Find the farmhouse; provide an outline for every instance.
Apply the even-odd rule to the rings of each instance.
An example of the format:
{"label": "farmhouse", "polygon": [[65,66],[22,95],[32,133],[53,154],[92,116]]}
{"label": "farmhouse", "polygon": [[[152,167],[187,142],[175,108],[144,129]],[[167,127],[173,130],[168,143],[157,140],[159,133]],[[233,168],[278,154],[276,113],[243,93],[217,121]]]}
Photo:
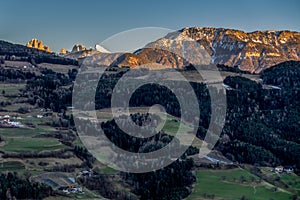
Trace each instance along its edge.
{"label": "farmhouse", "polygon": [[9,115],[5,115],[0,117],[1,122],[7,123],[10,122],[10,116]]}
{"label": "farmhouse", "polygon": [[67,194],[74,193],[78,193],[82,194],[84,193],[82,189],[82,187],[78,186],[68,186],[66,187],[61,187],[57,190],[61,190],[63,193]]}
{"label": "farmhouse", "polygon": [[282,166],[278,166],[274,168],[275,173],[282,173],[284,169],[284,167]]}
{"label": "farmhouse", "polygon": [[287,173],[292,173],[293,171],[293,167],[291,166],[284,166],[284,167],[283,171]]}
{"label": "farmhouse", "polygon": [[37,115],[36,117],[40,119],[43,118],[43,115]]}
{"label": "farmhouse", "polygon": [[93,172],[89,169],[85,169],[87,170],[82,170],[80,173],[81,176],[87,176],[91,177],[93,174]]}
{"label": "farmhouse", "polygon": [[0,124],[5,127],[23,127],[23,126],[20,122],[12,121],[11,122],[11,117],[8,115],[2,115],[4,116],[0,116]]}

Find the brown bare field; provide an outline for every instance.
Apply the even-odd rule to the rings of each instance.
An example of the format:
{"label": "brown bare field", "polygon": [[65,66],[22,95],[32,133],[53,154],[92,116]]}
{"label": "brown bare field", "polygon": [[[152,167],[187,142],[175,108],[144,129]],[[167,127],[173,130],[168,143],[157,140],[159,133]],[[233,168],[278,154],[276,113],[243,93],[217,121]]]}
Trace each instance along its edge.
{"label": "brown bare field", "polygon": [[78,66],[70,65],[65,65],[55,64],[45,63],[41,63],[37,65],[39,66],[37,67],[41,67],[45,68],[50,69],[56,72],[66,74],[68,73],[68,70],[77,69],[78,69]]}

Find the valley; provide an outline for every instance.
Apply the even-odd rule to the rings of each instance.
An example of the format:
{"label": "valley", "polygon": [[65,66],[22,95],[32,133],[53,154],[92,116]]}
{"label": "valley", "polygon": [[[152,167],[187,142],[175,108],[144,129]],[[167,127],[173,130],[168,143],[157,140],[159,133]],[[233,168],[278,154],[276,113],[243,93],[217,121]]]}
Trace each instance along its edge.
{"label": "valley", "polygon": [[[163,199],[269,199],[296,199],[300,195],[299,126],[299,78],[300,66],[299,61],[291,61],[286,57],[278,64],[274,61],[255,69],[242,66],[225,65],[230,61],[195,66],[185,63],[179,67],[174,65],[180,56],[147,48],[132,54],[112,54],[99,46],[91,50],[79,45],[75,46],[72,51],[59,55],[55,53],[49,53],[49,47],[41,46],[34,41],[27,47],[2,41],[0,48],[1,59],[0,74],[0,160],[0,171],[4,180],[11,176],[25,184],[31,184],[43,188],[44,192],[35,194],[19,193],[21,198],[68,199],[155,199],[158,195]],[[97,160],[98,156],[105,160],[105,155],[94,155],[84,144],[78,133],[80,129],[75,120],[81,121],[88,132],[97,128],[102,128],[106,136],[115,145],[127,151],[137,153],[146,153],[166,146],[173,140],[177,141],[175,145],[187,146],[186,151],[171,164],[161,169],[143,173],[122,172],[109,167]],[[111,107],[111,98],[116,85],[127,72],[132,72],[134,76],[129,79],[126,86],[121,88],[119,92],[126,94],[135,82],[159,77],[178,90],[180,95],[189,97],[192,93],[182,88],[183,76],[195,92],[197,102],[190,103],[190,99],[184,99],[191,106],[199,106],[200,114],[193,143],[190,145],[188,137],[178,142],[177,133],[181,124],[181,133],[188,135],[194,123],[194,109],[187,113],[182,112],[176,96],[171,90],[158,84],[146,84],[135,90],[130,99],[129,117],[137,124],[141,125],[150,121],[165,119],[165,121],[157,124],[160,129],[156,135],[145,139],[130,136],[116,125],[115,120],[124,118],[123,107]],[[281,34],[288,34],[292,41],[298,37],[296,33],[278,32],[263,32],[247,34],[232,30],[189,28],[169,35],[148,45],[161,46],[160,42],[167,40],[174,44],[180,43],[183,32],[202,41],[204,32],[210,41],[209,32],[218,33],[220,38],[241,37],[271,35],[276,43]],[[96,89],[94,108],[82,101],[72,102],[74,84],[79,71],[91,66],[95,71],[89,71],[94,77],[99,67],[106,70],[99,79],[97,88],[87,88],[87,82],[78,83],[87,93],[91,90]],[[211,122],[218,127],[222,122],[211,120],[212,112],[216,111],[221,115],[222,105],[226,111],[224,126],[216,144],[211,140],[204,140]],[[151,106],[161,104],[165,109],[165,114]],[[212,107],[211,95],[218,96]],[[187,116],[187,121],[180,121],[183,113]],[[226,98],[227,104],[221,104],[223,94]],[[100,148],[106,149],[108,145],[103,141]],[[198,156],[200,151],[208,154],[203,157]],[[113,117],[111,109],[117,110]],[[136,65],[143,65],[141,70]],[[114,64],[98,65],[112,62]],[[81,110],[79,104],[86,108]],[[80,98],[85,98],[85,92]],[[194,69],[201,70],[200,74]],[[246,54],[251,56],[247,50]]]}

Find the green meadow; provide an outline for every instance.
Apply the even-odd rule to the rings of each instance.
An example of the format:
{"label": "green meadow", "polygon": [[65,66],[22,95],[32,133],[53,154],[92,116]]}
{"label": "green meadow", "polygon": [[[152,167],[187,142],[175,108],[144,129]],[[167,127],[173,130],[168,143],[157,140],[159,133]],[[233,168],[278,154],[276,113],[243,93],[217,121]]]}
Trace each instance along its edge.
{"label": "green meadow", "polygon": [[212,199],[237,200],[241,199],[256,200],[287,200],[292,199],[293,194],[280,188],[278,188],[262,180],[258,177],[243,169],[237,168],[236,169],[216,170],[200,169],[196,171],[197,181],[194,187],[194,190],[187,200]]}

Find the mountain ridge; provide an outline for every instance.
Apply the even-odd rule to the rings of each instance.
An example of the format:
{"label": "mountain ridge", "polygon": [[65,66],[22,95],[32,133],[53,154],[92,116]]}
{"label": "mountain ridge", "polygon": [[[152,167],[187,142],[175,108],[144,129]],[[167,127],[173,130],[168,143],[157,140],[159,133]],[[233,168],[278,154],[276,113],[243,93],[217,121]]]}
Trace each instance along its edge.
{"label": "mountain ridge", "polygon": [[[109,56],[109,54],[113,54],[100,45],[95,45],[95,47],[87,49],[84,45],[75,45],[70,53],[66,49],[62,49],[59,55],[65,58],[82,61],[88,57],[94,57],[89,61],[94,61],[102,65],[135,68],[144,64],[151,70],[151,63],[154,63],[153,69],[175,68],[180,69],[190,65],[208,65],[212,64],[217,65],[223,65],[240,69],[240,70],[254,73],[258,73],[270,67],[283,62],[293,60],[300,61],[300,33],[295,31],[283,30],[270,30],[246,32],[241,30],[224,28],[202,27],[187,27],[178,31],[172,32],[161,38],[155,41],[149,42],[144,48],[136,50],[134,53],[120,53]],[[51,52],[50,48],[37,39],[33,39],[25,46],[47,53]],[[22,52],[26,52],[25,48]],[[97,59],[102,61],[102,64]]]}
{"label": "mountain ridge", "polygon": [[[280,63],[291,60],[300,61],[300,33],[295,31],[281,30],[271,30],[247,32],[240,30],[223,28],[203,27],[187,27],[178,31],[172,32],[157,40],[149,43],[143,48],[138,50],[134,53],[126,53],[116,59],[111,65],[122,67],[127,66],[135,69],[139,65],[147,64],[152,63],[160,64],[162,68],[183,68],[191,63],[201,65],[214,64],[225,65],[231,67],[237,67],[241,70],[253,73],[259,73],[263,70]],[[82,59],[87,56],[95,56],[95,54],[106,55],[100,52],[89,53],[84,50],[82,53],[72,57]]]}
{"label": "mountain ridge", "polygon": [[254,31],[249,33],[239,30],[232,29],[204,27],[205,28],[194,27],[181,29],[179,32],[201,43],[207,50],[210,54],[212,58],[213,64],[224,64],[230,66],[237,66],[243,70],[253,72],[258,72],[273,65],[290,60],[300,60],[300,34],[299,32],[283,30],[279,31],[270,30],[262,31]]}

